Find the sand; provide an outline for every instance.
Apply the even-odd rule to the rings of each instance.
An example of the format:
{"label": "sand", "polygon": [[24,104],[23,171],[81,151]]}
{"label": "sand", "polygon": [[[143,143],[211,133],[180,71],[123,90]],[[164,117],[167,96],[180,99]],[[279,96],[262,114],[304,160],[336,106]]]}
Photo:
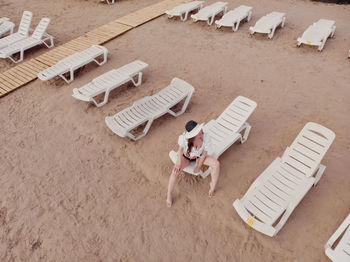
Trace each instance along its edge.
{"label": "sand", "polygon": [[[2,158],[0,169],[0,261],[307,261],[329,261],[324,254],[324,244],[350,211],[350,182],[347,170],[349,162],[350,61],[346,58],[350,45],[350,32],[349,28],[350,6],[335,5],[292,0],[239,1],[228,1],[230,9],[242,4],[254,6],[252,21],[241,25],[239,31],[234,33],[229,29],[216,30],[203,23],[182,22],[161,17],[128,32],[105,45],[110,51],[108,63],[100,68],[92,64],[84,68],[69,86],[62,82],[46,83],[37,80],[0,99],[0,154]],[[327,168],[319,184],[310,191],[295,210],[282,230],[272,239],[248,227],[233,209],[232,202],[243,195],[258,176],[293,140],[305,124],[310,121],[317,122],[333,130],[338,135],[323,161]],[[237,95],[249,97],[259,104],[248,122],[253,126],[248,141],[243,144],[235,144],[220,157],[221,171],[216,197],[208,199],[209,181],[183,173],[175,191],[175,202],[170,210],[165,204],[167,184],[172,165],[167,153],[177,147],[177,136],[183,132],[184,125],[190,118],[202,123],[216,118]],[[54,1],[38,0],[0,0],[0,16],[8,16],[17,24],[24,9],[34,11],[34,24],[44,15],[52,18],[49,33],[55,36],[57,45],[61,44],[101,25],[157,1],[122,0],[113,6],[108,6],[97,1],[67,0]],[[104,117],[115,113],[143,97],[155,93],[167,85],[175,75],[191,83],[196,90],[186,113],[176,119],[168,115],[156,120],[147,136],[136,142],[115,135],[105,126]],[[108,70],[121,66],[139,58],[151,65],[144,71],[144,83],[138,88],[126,85],[111,94],[109,103],[101,108],[71,98],[72,89],[79,87]],[[304,46],[296,48],[296,40],[308,26],[320,18],[335,19],[337,27],[334,39],[330,39],[321,53],[314,48]],[[286,28],[277,30],[272,41],[261,35],[249,36],[248,29],[259,17],[271,11],[287,12]],[[27,58],[34,57],[48,50],[42,47],[26,53]],[[11,63],[1,60],[0,71],[13,67]]]}

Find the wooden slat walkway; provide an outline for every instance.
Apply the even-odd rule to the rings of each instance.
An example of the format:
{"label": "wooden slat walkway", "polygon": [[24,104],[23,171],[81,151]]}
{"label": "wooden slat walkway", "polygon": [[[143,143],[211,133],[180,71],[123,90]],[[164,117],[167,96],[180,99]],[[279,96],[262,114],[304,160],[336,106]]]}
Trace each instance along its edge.
{"label": "wooden slat walkway", "polygon": [[14,90],[25,85],[34,80],[37,79],[37,74],[43,70],[55,64],[60,60],[70,55],[88,48],[92,45],[100,45],[105,43],[136,27],[145,23],[164,14],[165,10],[170,9],[182,3],[187,2],[187,0],[166,0],[152,5],[151,5],[111,22],[97,28],[66,43],[52,49],[42,55],[17,65],[1,74],[0,72],[0,97],[2,97]]}

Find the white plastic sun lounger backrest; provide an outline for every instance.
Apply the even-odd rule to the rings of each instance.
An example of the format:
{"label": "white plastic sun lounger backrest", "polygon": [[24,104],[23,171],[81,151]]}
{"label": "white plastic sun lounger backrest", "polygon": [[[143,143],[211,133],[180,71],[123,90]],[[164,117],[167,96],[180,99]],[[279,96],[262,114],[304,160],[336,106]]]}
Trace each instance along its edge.
{"label": "white plastic sun lounger backrest", "polygon": [[[154,95],[145,97],[133,103],[133,105],[119,112],[113,116],[109,116],[104,119],[108,127],[117,135],[123,137],[128,137],[133,140],[138,140],[147,134],[151,125],[155,119],[160,117],[165,114],[168,113],[176,117],[184,113],[194,92],[194,88],[185,81],[175,77],[171,82],[171,84]],[[143,124],[146,124],[141,135],[136,136],[131,133],[131,131]],[[170,109],[185,99],[185,101],[180,111],[176,113]]]}
{"label": "white plastic sun lounger backrest", "polygon": [[15,24],[8,19],[10,18],[2,17],[4,18],[0,18],[0,37],[8,32],[9,32],[10,36],[12,34],[14,30]]}
{"label": "white plastic sun lounger backrest", "polygon": [[42,18],[39,23],[36,27],[31,37],[36,40],[41,40],[44,35],[46,32],[46,30],[50,23],[50,19],[48,18]]}
{"label": "white plastic sun lounger backrest", "polygon": [[293,142],[290,147],[288,147],[282,157],[282,161],[292,167],[299,172],[303,174],[307,177],[313,176],[315,172],[319,167],[322,159],[335,139],[335,133],[329,129],[316,123],[308,122]]}
{"label": "white plastic sun lounger backrest", "polygon": [[[331,237],[325,246],[325,252],[328,257],[334,262],[349,262],[350,260],[350,213]],[[333,246],[338,240],[338,244],[334,247]]]}
{"label": "white plastic sun lounger backrest", "polygon": [[18,31],[19,34],[26,36],[28,36],[33,15],[32,12],[28,11],[24,11],[21,19]]}
{"label": "white plastic sun lounger backrest", "polygon": [[199,10],[201,9],[204,2],[205,1],[193,1],[188,3],[182,4],[170,10],[165,11],[165,14],[167,14],[169,19],[175,16],[180,16],[180,17],[182,21],[186,21],[188,17],[188,14],[193,11],[198,9]]}
{"label": "white plastic sun lounger backrest", "polygon": [[253,8],[248,6],[242,5],[228,12],[219,20],[215,21],[215,23],[219,29],[222,26],[232,27],[233,31],[237,31],[239,27],[240,22],[246,18],[248,23],[249,22],[251,18]]}
{"label": "white plastic sun lounger backrest", "polygon": [[[203,131],[211,137],[213,152],[211,152],[211,157],[217,158],[239,139],[243,143],[247,140],[251,127],[246,121],[257,107],[257,103],[243,96],[239,96],[233,100],[233,101],[216,120],[212,120],[203,127]],[[194,173],[195,162],[193,162],[182,171],[195,175],[199,175],[203,178],[209,175],[211,171],[209,167],[205,172]],[[170,151],[169,155],[172,161],[176,164],[177,156],[177,152],[173,151]],[[245,130],[243,135],[240,133]]]}
{"label": "white plastic sun lounger backrest", "polygon": [[[137,88],[142,82],[142,71],[149,66],[142,61],[137,60],[132,62],[117,69],[113,69],[94,79],[89,83],[85,85],[80,88],[74,88],[72,96],[77,99],[84,101],[91,101],[98,107],[102,106],[108,102],[109,95],[112,90],[122,85],[127,82],[131,81]],[[103,101],[99,103],[94,99],[94,97],[105,92],[105,96]],[[135,76],[138,76],[137,83],[134,79]]]}

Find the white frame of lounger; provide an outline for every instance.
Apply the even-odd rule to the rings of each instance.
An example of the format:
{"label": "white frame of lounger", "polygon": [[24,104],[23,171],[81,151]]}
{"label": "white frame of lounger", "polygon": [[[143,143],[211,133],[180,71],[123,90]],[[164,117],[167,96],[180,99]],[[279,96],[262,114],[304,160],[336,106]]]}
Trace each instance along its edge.
{"label": "white frame of lounger", "polygon": [[[253,8],[251,6],[249,11],[247,11],[247,15],[241,19],[234,20],[232,25],[232,29],[234,32],[238,31],[240,23],[244,20],[245,20],[245,18],[248,23],[251,19],[252,13]],[[225,25],[220,24],[220,20],[216,20],[215,22],[217,30],[218,29],[222,28],[220,27],[225,27]],[[240,6],[232,10],[233,12],[236,9],[240,7]],[[225,15],[229,13],[231,11],[228,11]]]}
{"label": "white frame of lounger", "polygon": [[[322,51],[328,38],[333,38],[336,28],[335,24],[334,26],[332,26],[331,30],[328,35],[325,35],[319,43],[314,43],[304,39],[301,37],[300,36],[297,40],[297,47],[300,47],[301,45],[302,44],[316,46],[318,46],[318,51]],[[316,22],[312,24],[314,25],[318,22]],[[309,29],[307,28],[304,32]],[[310,27],[313,25],[309,26]]]}
{"label": "white frame of lounger", "polygon": [[108,2],[106,3],[110,5],[115,3],[115,0],[100,0],[100,2]]}
{"label": "white frame of lounger", "polygon": [[[146,118],[142,119],[142,122],[138,122],[138,123],[126,129],[121,133],[117,133],[109,127],[109,122],[114,121],[114,117],[118,114],[121,112],[119,112],[112,116],[106,116],[105,121],[110,130],[119,136],[124,137],[128,137],[133,140],[136,141],[140,139],[145,136],[148,132],[152,124],[155,119],[159,118],[167,113],[175,117],[177,117],[185,112],[187,108],[191,98],[195,90],[194,89],[190,84],[183,80],[176,78],[173,78],[172,82],[168,86],[164,88],[154,95],[155,96],[160,92],[166,88],[171,85],[174,80],[175,79],[177,79],[185,82],[193,88],[192,92],[188,93],[187,96],[178,101],[169,108],[151,117]],[[132,134],[129,132],[135,129],[145,123],[147,123],[143,130],[141,134],[136,137]],[[143,104],[146,100],[146,103],[153,96],[146,96],[134,102],[133,105],[127,108],[123,109],[124,110],[139,104]],[[180,111],[176,113],[170,109],[179,103],[184,100],[185,98],[185,101]]]}
{"label": "white frame of lounger", "polygon": [[[98,103],[94,98],[94,97],[86,97],[79,94],[78,88],[74,88],[73,91],[73,97],[80,100],[87,101],[86,99],[87,98],[89,102],[93,102],[97,107],[100,107],[104,105],[108,102],[110,92],[124,84],[130,81],[132,82],[135,87],[138,87],[142,82],[142,78],[143,74],[141,70],[133,74],[129,75],[129,77],[123,81],[111,87],[105,89],[105,91],[103,91],[99,94],[105,93],[103,102]],[[106,73],[107,74],[110,72],[119,69],[113,69]],[[134,80],[135,76],[137,76],[137,80]],[[148,67],[148,65],[144,68],[144,69]],[[101,77],[103,76],[98,76]]]}
{"label": "white frame of lounger", "polygon": [[[189,13],[194,12],[192,11],[198,10],[198,11],[203,8],[203,5],[204,1],[196,1],[199,2],[197,6],[184,10],[178,14],[175,14],[170,10],[165,11],[165,15],[166,13],[168,17],[168,19],[174,18],[172,17],[179,16],[181,20],[182,21],[186,21],[188,18]],[[182,15],[185,14],[185,16]]]}
{"label": "white frame of lounger", "polygon": [[[281,21],[277,24],[276,24],[271,28],[270,28],[269,32],[259,32],[255,31],[255,24],[254,26],[249,28],[250,34],[252,35],[257,32],[257,33],[266,34],[267,34],[269,39],[272,39],[274,35],[275,31],[276,30],[278,26],[282,26],[280,27],[283,28],[285,24],[286,19],[286,15],[284,12],[284,16],[283,16]],[[257,22],[262,18],[264,17],[264,16],[260,18]],[[269,14],[265,15],[266,16]]]}
{"label": "white frame of lounger", "polygon": [[[223,13],[223,15],[226,14],[228,6],[228,4],[227,2],[222,2],[226,4],[223,9],[221,9],[213,13],[205,19],[202,19],[195,15],[198,15],[196,14],[191,15],[191,17],[193,20],[193,22],[202,21],[207,21],[207,23],[209,26],[213,24],[215,18],[218,14]],[[211,6],[209,5],[210,6],[205,6],[207,7]],[[213,4],[215,4],[214,2]]]}
{"label": "white frame of lounger", "polygon": [[[239,140],[242,145],[248,138],[251,129],[251,125],[246,121],[245,121],[238,130],[237,132],[232,132],[232,140],[230,140],[230,143],[226,144],[225,147],[220,148],[220,151],[216,152],[211,156],[217,159],[229,148],[235,143]],[[254,101],[242,96],[238,96],[236,99],[231,102],[229,106],[227,106],[223,112],[217,119],[209,121],[203,128],[203,131],[206,132],[206,129],[212,126],[216,125],[216,123],[227,109],[230,108],[235,101],[249,103],[253,108],[247,120],[255,110],[257,105]],[[204,173],[201,169],[199,173],[193,172],[194,168],[196,164],[194,161],[182,170],[193,175],[200,175],[204,179],[211,173],[211,169],[209,167]],[[174,163],[176,162],[178,155],[174,150],[169,152],[169,156]]]}
{"label": "white frame of lounger", "polygon": [[[238,214],[244,222],[258,231],[271,237],[275,236],[281,229],[299,203],[309,191],[312,186],[316,186],[323,174],[326,168],[321,162],[335,138],[335,134],[327,128],[315,123],[309,122],[304,127],[293,142],[291,146],[286,149],[282,157],[282,158],[277,157],[259,176],[252,184],[241,199],[237,199],[233,202],[233,206]],[[266,224],[263,222],[255,219],[254,214],[250,214],[243,204],[246,198],[250,195],[264,182],[266,177],[270,177],[271,172],[275,170],[282,165],[287,164],[290,159],[291,153],[290,149],[302,139],[310,129],[323,135],[327,134],[330,141],[327,149],[320,155],[316,165],[305,175],[301,185],[297,187],[297,191],[293,194],[293,198],[288,198],[288,204],[285,210],[277,220],[278,222],[275,226]],[[302,151],[301,153],[307,158],[311,156]]]}
{"label": "white frame of lounger", "polygon": [[[337,262],[347,262],[344,260],[340,260],[338,257],[337,259],[337,254],[335,250],[332,247],[334,244],[342,234],[346,231],[350,231],[350,214],[349,214],[342,223],[333,234],[330,238],[325,245],[325,253],[332,261]],[[338,246],[342,241],[346,241],[342,238],[337,245]],[[350,253],[349,255],[349,260],[350,258]],[[350,243],[350,240],[348,240],[349,241]]]}

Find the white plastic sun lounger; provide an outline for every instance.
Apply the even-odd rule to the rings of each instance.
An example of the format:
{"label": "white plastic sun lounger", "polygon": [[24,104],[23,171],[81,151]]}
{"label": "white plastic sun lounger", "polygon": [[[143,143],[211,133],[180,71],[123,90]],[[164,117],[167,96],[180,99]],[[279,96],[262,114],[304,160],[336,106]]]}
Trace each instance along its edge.
{"label": "white plastic sun lounger", "polygon": [[[83,51],[76,53],[61,60],[56,64],[38,73],[38,78],[42,80],[42,81],[46,81],[58,76],[60,77],[68,83],[72,82],[74,79],[74,72],[75,70],[84,66],[94,61],[100,66],[107,62],[107,57],[108,51],[105,47],[98,45],[92,45],[91,47]],[[100,62],[96,59],[101,56],[103,56],[103,61]],[[63,74],[69,73],[69,78],[67,79]]]}
{"label": "white plastic sun lounger", "polygon": [[221,13],[225,14],[227,10],[228,3],[226,2],[216,2],[199,10],[199,12],[195,14],[191,15],[191,19],[192,18],[194,22],[201,21],[207,21],[208,25],[212,25],[217,14]]}
{"label": "white plastic sun lounger", "polygon": [[[80,88],[73,88],[73,97],[80,100],[89,102],[91,101],[98,107],[102,106],[108,102],[109,93],[114,89],[130,81],[137,87],[142,83],[142,70],[148,67],[149,65],[139,60],[134,61],[117,69],[114,69],[94,79],[89,83]],[[102,93],[105,93],[104,99],[101,103],[97,103],[97,101],[93,98]],[[138,76],[137,82],[133,77]]]}
{"label": "white plastic sun lounger", "polygon": [[[153,95],[145,97],[133,103],[133,105],[119,112],[113,116],[109,116],[104,119],[108,127],[116,134],[122,137],[126,137],[126,136],[135,141],[141,138],[147,134],[154,120],[168,113],[176,117],[184,113],[195,89],[185,81],[178,78],[173,78],[170,85]],[[141,125],[147,123],[141,135],[136,137],[130,132]],[[181,110],[176,113],[170,109],[184,100],[185,100]]]}
{"label": "white plastic sun lounger", "polygon": [[115,2],[115,0],[100,0],[100,2],[107,2],[109,4],[114,4]]}
{"label": "white plastic sun lounger", "polygon": [[[350,213],[340,226],[330,238],[325,246],[325,252],[328,257],[334,262],[349,262],[350,260]],[[339,239],[339,241],[337,245],[333,248],[333,246],[338,239]]]}
{"label": "white plastic sun lounger", "polygon": [[336,28],[335,23],[335,21],[331,20],[321,19],[314,23],[308,27],[301,37],[297,39],[297,44],[298,48],[301,44],[303,44],[318,46],[318,51],[322,51],[328,37],[333,37]]}
{"label": "white plastic sun lounger", "polygon": [[173,17],[178,16],[180,17],[182,21],[186,21],[189,13],[195,11],[193,10],[197,10],[199,11],[203,6],[204,1],[193,1],[188,3],[180,5],[176,7],[171,10],[167,11],[165,11],[165,14],[167,14],[169,19]]}
{"label": "white plastic sun lounger", "polygon": [[321,177],[325,169],[321,161],[335,138],[335,134],[330,130],[316,123],[309,122],[304,127],[294,141],[291,146],[287,148],[281,158],[276,158],[255,181],[250,187],[242,199],[237,199],[233,204],[234,208],[242,219],[250,226],[256,230],[271,237],[276,235],[286,222],[290,215],[312,186],[317,184]]}
{"label": "white plastic sun lounger", "polygon": [[[43,44],[49,48],[51,48],[54,46],[53,37],[47,34],[46,30],[50,22],[50,18],[42,18],[38,25],[31,36],[17,42],[0,50],[0,58],[8,58],[15,63],[17,63],[23,61],[24,57],[24,51],[38,45]],[[16,61],[12,56],[16,54],[19,53],[19,57]],[[48,39],[50,42],[50,44],[45,43]]]}
{"label": "white plastic sun lounger", "polygon": [[13,44],[14,43],[24,39],[28,37],[30,29],[30,27],[32,19],[32,13],[28,11],[24,11],[22,16],[20,24],[18,30],[18,32],[12,34],[1,39],[0,40],[0,49],[1,49]]}
{"label": "white plastic sun lounger", "polygon": [[14,29],[15,25],[13,22],[9,21],[9,18],[3,17],[4,18],[0,18],[0,38],[5,34],[9,32],[10,36],[12,34]]}
{"label": "white plastic sun lounger", "polygon": [[219,28],[223,26],[228,27],[232,27],[232,28],[234,32],[238,30],[241,21],[245,19],[249,22],[251,18],[252,12],[252,7],[242,5],[237,8],[228,12],[219,20],[215,21],[217,28]]}
{"label": "white plastic sun lounger", "polygon": [[283,28],[285,23],[285,13],[276,12],[272,12],[268,14],[259,19],[253,27],[250,27],[250,34],[259,33],[268,34],[268,36],[271,40],[273,38],[275,30],[280,24],[282,29]]}
{"label": "white plastic sun lounger", "polygon": [[[211,139],[213,147],[213,152],[212,157],[217,158],[239,139],[242,144],[247,140],[251,127],[246,121],[254,111],[257,105],[256,102],[242,96],[238,96],[225,110],[216,120],[212,120],[203,127],[203,131],[209,135]],[[198,173],[194,173],[194,169],[197,163],[193,162],[182,171],[195,175],[200,175],[203,179],[210,174],[211,171],[209,167],[205,172],[201,171]],[[177,160],[177,153],[173,149],[168,155],[175,164]]]}

